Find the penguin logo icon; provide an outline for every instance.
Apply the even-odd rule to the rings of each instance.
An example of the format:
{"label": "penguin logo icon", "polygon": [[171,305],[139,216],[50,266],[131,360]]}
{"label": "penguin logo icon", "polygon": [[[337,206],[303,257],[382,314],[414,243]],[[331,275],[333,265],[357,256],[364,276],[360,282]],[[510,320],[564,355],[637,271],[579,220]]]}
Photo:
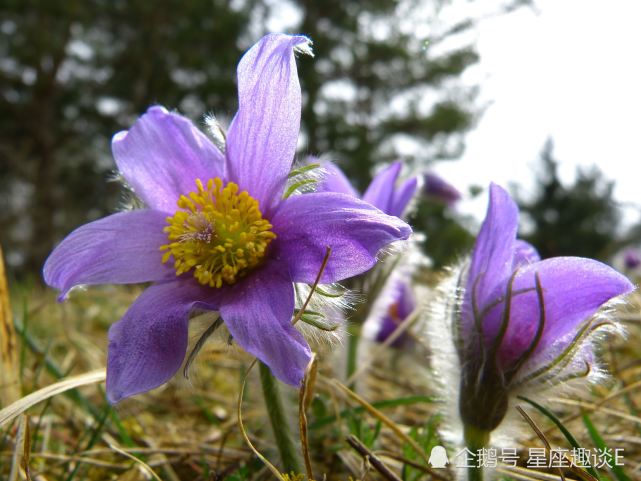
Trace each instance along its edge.
{"label": "penguin logo icon", "polygon": [[443,446],[437,445],[432,448],[429,459],[429,462],[432,468],[445,468],[449,462],[445,448]]}

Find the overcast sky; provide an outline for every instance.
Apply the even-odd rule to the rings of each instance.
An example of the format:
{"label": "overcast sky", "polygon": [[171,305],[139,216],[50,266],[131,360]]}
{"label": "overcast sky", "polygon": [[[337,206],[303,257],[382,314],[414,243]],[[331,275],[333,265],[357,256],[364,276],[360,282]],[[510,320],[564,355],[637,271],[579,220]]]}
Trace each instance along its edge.
{"label": "overcast sky", "polygon": [[[527,192],[532,190],[535,160],[546,139],[552,137],[555,143],[555,156],[561,161],[560,176],[567,181],[572,180],[577,166],[599,165],[605,176],[616,181],[616,198],[622,202],[641,204],[641,64],[641,28],[641,0],[537,0],[537,11],[522,9],[509,15],[485,19],[477,30],[477,43],[481,63],[466,74],[467,81],[481,85],[481,102],[491,102],[476,129],[467,136],[467,149],[462,161],[437,164],[436,171],[458,186],[484,185],[493,180],[504,185],[517,181]],[[461,211],[482,215],[487,200],[483,197],[473,202],[464,202],[460,207]],[[628,209],[627,218],[634,221],[638,216],[639,209]]]}
{"label": "overcast sky", "polygon": [[[641,220],[641,145],[641,27],[641,0],[534,0],[536,8],[522,8],[510,14],[490,17],[481,21],[474,32],[480,62],[466,71],[463,81],[480,87],[479,103],[487,107],[476,128],[467,135],[465,155],[460,161],[438,163],[434,170],[465,192],[470,185],[487,186],[491,180],[506,186],[512,183],[520,184],[523,194],[533,191],[536,161],[547,138],[554,139],[556,159],[561,162],[560,173],[562,181],[571,182],[578,166],[598,166],[607,178],[616,181],[615,197],[626,209],[626,218],[630,223]],[[285,30],[298,23],[300,15],[290,3],[274,0],[274,15],[268,27],[272,30]],[[474,3],[452,0],[450,7],[443,9],[444,15],[465,15],[491,10],[492,1]],[[473,199],[466,198],[458,207],[462,213],[471,213],[481,221],[486,207],[486,195]]]}

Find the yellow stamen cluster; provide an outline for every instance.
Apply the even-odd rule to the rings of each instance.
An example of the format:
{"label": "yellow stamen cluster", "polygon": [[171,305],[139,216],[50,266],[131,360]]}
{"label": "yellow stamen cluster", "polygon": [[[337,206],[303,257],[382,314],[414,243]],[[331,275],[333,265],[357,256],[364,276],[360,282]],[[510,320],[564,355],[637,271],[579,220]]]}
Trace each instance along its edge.
{"label": "yellow stamen cluster", "polygon": [[164,253],[162,263],[167,262],[173,255],[176,274],[180,275],[193,269],[193,275],[201,284],[218,288],[224,284],[233,284],[249,270],[260,264],[270,242],[277,236],[271,231],[272,226],[268,220],[263,219],[258,202],[245,191],[240,192],[237,184],[230,182],[223,187],[223,181],[217,177],[209,180],[205,187],[200,179],[196,179],[197,191],[181,196],[177,203],[180,209],[171,217],[167,218],[168,226],[164,228],[170,242],[160,248]]}

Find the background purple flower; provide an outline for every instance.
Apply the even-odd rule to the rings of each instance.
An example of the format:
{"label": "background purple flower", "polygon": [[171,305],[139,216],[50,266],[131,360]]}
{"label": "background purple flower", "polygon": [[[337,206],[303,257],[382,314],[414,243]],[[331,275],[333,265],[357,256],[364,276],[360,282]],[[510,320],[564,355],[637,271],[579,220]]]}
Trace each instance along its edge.
{"label": "background purple flower", "polygon": [[[411,278],[407,276],[395,276],[390,279],[382,290],[369,316],[364,325],[364,331],[366,336],[379,343],[385,342],[410,315],[415,310],[417,303],[411,285]],[[396,348],[400,348],[412,343],[412,337],[405,331],[389,345]]]}
{"label": "background purple flower", "polygon": [[313,283],[329,246],[332,251],[321,281],[329,284],[364,272],[375,264],[378,251],[389,243],[409,237],[409,225],[352,196],[328,191],[282,198],[294,156],[300,125],[301,95],[293,52],[309,49],[309,40],[303,36],[267,35],[245,54],[238,65],[239,109],[230,126],[224,154],[186,118],[159,107],[152,107],[128,131],[115,134],[111,147],[119,170],[147,208],[119,213],[85,225],[72,232],[51,254],[44,267],[45,282],[61,290],[61,299],[77,284],[153,282],[110,330],[107,375],[107,394],[112,403],[163,384],[179,369],[186,353],[189,315],[193,308],[218,310],[235,342],[269,366],[275,376],[288,384],[299,385],[311,354],[308,344],[291,322],[294,306],[294,283]]}
{"label": "background purple flower", "polygon": [[495,428],[504,416],[510,390],[518,386],[542,382],[560,382],[572,377],[589,374],[595,357],[591,347],[592,333],[605,323],[593,317],[600,307],[615,297],[631,292],[634,287],[627,278],[608,266],[594,260],[575,257],[560,257],[541,260],[532,246],[516,239],[518,224],[518,208],[506,191],[492,183],[487,214],[474,247],[467,273],[460,317],[457,322],[455,342],[457,346],[462,370],[461,379],[460,410],[464,423],[490,431]]}
{"label": "background purple flower", "polygon": [[461,200],[461,193],[452,185],[436,174],[429,172],[423,175],[423,184],[422,191],[424,195],[438,200],[450,206]]}
{"label": "background purple flower", "polygon": [[[415,193],[417,185],[417,178],[409,178],[397,186],[398,179],[402,166],[402,162],[398,161],[386,167],[375,176],[363,195],[362,199],[390,215],[400,217],[403,213]],[[339,167],[330,162],[324,162],[325,175],[318,185],[318,191],[331,192],[339,192],[357,197],[361,197]]]}
{"label": "background purple flower", "polygon": [[633,270],[637,268],[641,265],[641,255],[637,249],[632,248],[628,248],[624,253],[624,262],[626,269]]}

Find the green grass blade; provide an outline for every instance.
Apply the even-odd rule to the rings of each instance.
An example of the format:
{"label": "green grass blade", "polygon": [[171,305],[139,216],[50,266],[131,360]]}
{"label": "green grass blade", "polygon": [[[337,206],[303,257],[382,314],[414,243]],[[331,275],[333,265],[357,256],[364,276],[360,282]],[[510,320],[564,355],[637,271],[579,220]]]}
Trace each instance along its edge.
{"label": "green grass blade", "polygon": [[[587,413],[582,414],[583,423],[586,427],[591,438],[596,447],[604,452],[611,451],[589,417]],[[617,481],[631,481],[629,477],[625,473],[620,465],[616,465],[615,463],[609,462],[608,464]]]}
{"label": "green grass blade", "polygon": [[[582,448],[576,439],[557,417],[548,409],[532,400],[522,396],[518,396],[518,398],[530,404],[549,419],[557,426],[568,442],[573,448],[580,449]],[[592,466],[588,468],[585,468],[587,472],[597,479],[601,479],[600,478],[597,472]]]}
{"label": "green grass blade", "polygon": [[[20,336],[24,346],[30,350],[35,354],[42,356],[47,372],[57,380],[61,380],[66,376],[62,370],[46,353],[45,349],[25,330],[23,326],[16,324],[16,331]],[[93,416],[96,421],[101,420],[101,413],[89,400],[76,389],[65,392],[66,396],[70,398],[82,408]]]}

